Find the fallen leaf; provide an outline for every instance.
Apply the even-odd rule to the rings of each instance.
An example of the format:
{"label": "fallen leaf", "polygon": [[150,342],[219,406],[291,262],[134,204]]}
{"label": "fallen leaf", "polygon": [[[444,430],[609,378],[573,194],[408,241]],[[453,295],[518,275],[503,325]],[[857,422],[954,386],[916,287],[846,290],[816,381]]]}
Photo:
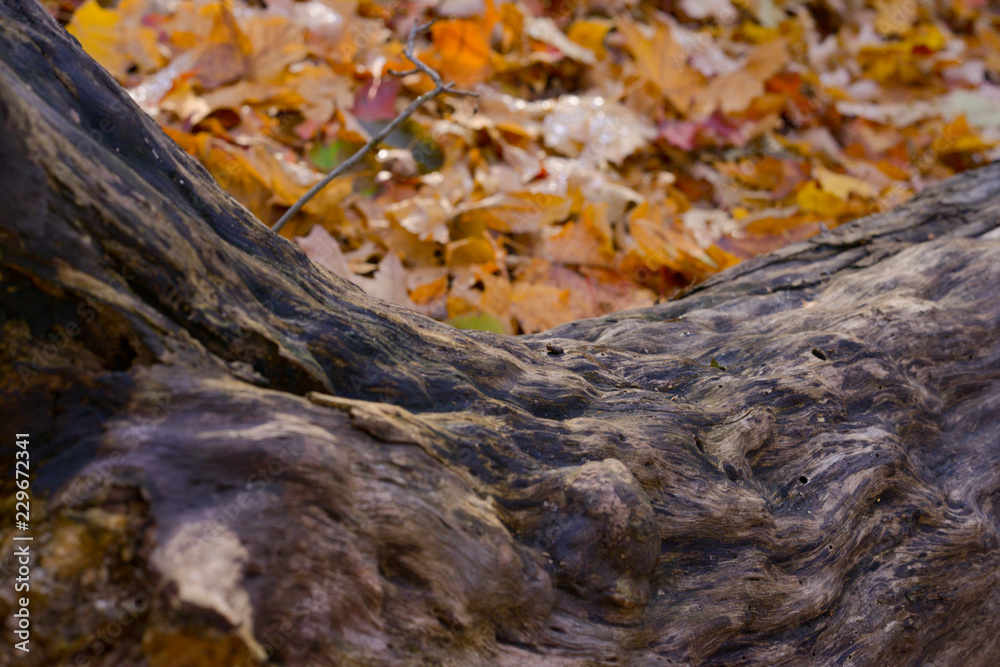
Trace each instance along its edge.
{"label": "fallen leaf", "polygon": [[324,227],[315,224],[306,236],[295,237],[295,241],[302,249],[309,258],[325,267],[342,278],[352,281],[355,276],[349,267],[346,259],[338,243]]}
{"label": "fallen leaf", "polygon": [[418,310],[417,305],[410,297],[406,287],[407,281],[407,272],[399,258],[395,253],[390,252],[380,261],[378,269],[371,278],[356,276],[352,279],[370,296],[389,301],[414,310]]}
{"label": "fallen leaf", "polygon": [[509,333],[502,320],[496,316],[489,313],[483,313],[471,314],[471,313],[447,319],[448,323],[460,329],[469,329],[487,331],[499,334]]}
{"label": "fallen leaf", "polygon": [[693,109],[695,113],[707,115],[718,109],[727,114],[732,114],[744,111],[757,98],[764,94],[767,80],[786,66],[788,59],[785,40],[777,39],[757,46],[747,59],[743,69],[716,78],[710,81],[708,85],[693,94]]}
{"label": "fallen leaf", "polygon": [[356,95],[352,112],[358,119],[366,121],[391,120],[397,116],[396,101],[400,86],[398,79],[388,79],[378,84],[372,79],[363,85]]}
{"label": "fallen leaf", "polygon": [[693,19],[700,20],[711,18],[721,23],[726,24],[735,22],[738,17],[738,13],[729,0],[680,0],[680,5],[688,16]]}
{"label": "fallen leaf", "polygon": [[442,276],[427,283],[423,283],[409,291],[410,298],[418,305],[426,305],[433,300],[444,297],[447,292],[448,284],[448,276]]}
{"label": "fallen leaf", "polygon": [[436,68],[443,77],[467,87],[479,82],[487,73],[490,60],[490,48],[482,21],[470,19],[457,19],[436,22],[431,28],[431,34],[434,46],[427,59],[432,67]]}
{"label": "fallen leaf", "polygon": [[796,202],[803,212],[813,212],[830,219],[838,217],[845,209],[843,200],[836,194],[825,191],[817,181],[810,181],[803,186],[796,195]]}
{"label": "fallen leaf", "polygon": [[582,63],[592,65],[596,63],[597,59],[593,51],[575,42],[560,30],[549,17],[532,17],[527,21],[526,33],[530,38],[549,45],[557,49],[565,55]]}
{"label": "fallen leaf", "polygon": [[87,0],[77,9],[67,27],[67,31],[79,41],[84,50],[113,76],[120,79],[124,75],[129,63],[129,58],[121,47],[119,25],[122,20],[118,12],[105,9],[95,0]]}
{"label": "fallen leaf", "polygon": [[575,156],[579,155],[590,162],[607,161],[618,164],[657,136],[656,128],[650,123],[619,103],[610,101],[602,97],[563,96],[553,104],[552,109],[542,120],[542,131],[545,144],[565,155]]}
{"label": "fallen leaf", "polygon": [[651,28],[651,34],[645,34],[640,26],[627,16],[623,15],[617,24],[625,39],[625,44],[634,56],[639,73],[659,89],[682,115],[688,112],[697,94],[704,86],[704,78],[687,65],[687,53],[672,36],[670,26],[657,21]]}
{"label": "fallen leaf", "polygon": [[422,240],[432,240],[437,243],[446,243],[449,239],[448,223],[453,213],[453,209],[447,201],[434,197],[415,197],[385,206],[385,212],[389,220],[393,221]]}
{"label": "fallen leaf", "polygon": [[567,30],[566,36],[575,43],[588,50],[598,60],[603,60],[606,56],[606,49],[604,43],[605,37],[614,25],[611,20],[592,18],[575,20]]}
{"label": "fallen leaf", "polygon": [[578,318],[571,302],[571,293],[569,289],[562,289],[546,284],[529,283],[521,281],[514,285],[511,300],[511,311],[525,333],[536,333]]}
{"label": "fallen leaf", "polygon": [[446,249],[446,262],[449,266],[480,265],[492,262],[496,259],[496,252],[493,246],[486,238],[468,238],[448,243]]}
{"label": "fallen leaf", "polygon": [[870,198],[877,196],[878,192],[867,183],[851,176],[833,172],[821,166],[813,168],[813,174],[822,189],[843,200],[847,200],[852,193],[862,197]]}

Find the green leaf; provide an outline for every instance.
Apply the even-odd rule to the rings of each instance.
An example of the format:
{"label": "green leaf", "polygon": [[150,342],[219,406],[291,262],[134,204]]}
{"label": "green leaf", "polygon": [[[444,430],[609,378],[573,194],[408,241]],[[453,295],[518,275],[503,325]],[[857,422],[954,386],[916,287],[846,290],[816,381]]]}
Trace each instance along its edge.
{"label": "green leaf", "polygon": [[711,360],[710,366],[717,369],[722,370],[726,370],[726,368],[720,364],[713,358]]}
{"label": "green leaf", "polygon": [[457,328],[462,329],[471,329],[494,332],[500,334],[505,334],[505,328],[502,320],[494,315],[486,313],[470,313],[449,319],[448,323]]}
{"label": "green leaf", "polygon": [[317,168],[325,172],[329,172],[355,152],[356,147],[352,144],[342,140],[338,140],[331,144],[315,144],[309,149],[308,157]]}

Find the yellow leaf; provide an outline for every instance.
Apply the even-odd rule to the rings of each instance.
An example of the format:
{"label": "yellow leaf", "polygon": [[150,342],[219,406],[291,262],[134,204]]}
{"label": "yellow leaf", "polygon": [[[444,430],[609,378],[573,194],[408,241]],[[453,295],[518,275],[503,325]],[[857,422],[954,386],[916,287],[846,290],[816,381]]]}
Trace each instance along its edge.
{"label": "yellow leaf", "polygon": [[229,44],[233,46],[243,55],[250,56],[253,52],[253,46],[248,38],[240,28],[231,10],[229,3],[223,2],[216,4],[209,4],[204,9],[205,16],[213,21],[211,33],[208,40],[210,44]]}
{"label": "yellow leaf", "polygon": [[500,13],[500,19],[502,27],[502,48],[504,52],[510,51],[521,46],[524,29],[524,16],[520,8],[516,5],[512,3],[506,3],[501,6]]}
{"label": "yellow leaf", "polygon": [[608,32],[614,26],[611,21],[604,19],[581,19],[570,25],[567,31],[567,37],[574,42],[592,51],[599,60],[604,59],[606,55],[604,40]]}
{"label": "yellow leaf", "polygon": [[986,150],[993,147],[994,143],[983,140],[969,125],[964,115],[959,115],[952,122],[948,123],[934,140],[931,148],[938,153],[965,153]]}
{"label": "yellow leaf", "polygon": [[581,221],[587,229],[600,243],[600,248],[603,253],[610,255],[614,254],[612,239],[613,233],[609,216],[610,204],[605,201],[586,204],[581,213]]}
{"label": "yellow leaf", "polygon": [[494,247],[486,238],[468,238],[448,243],[446,247],[446,263],[450,266],[479,265],[496,261],[496,253]]}
{"label": "yellow leaf", "polygon": [[801,214],[781,217],[768,216],[759,218],[746,225],[745,231],[750,234],[782,236],[794,229],[814,220],[816,214],[810,213],[805,215]]}
{"label": "yellow leaf", "polygon": [[564,264],[593,265],[600,265],[604,263],[605,259],[600,251],[601,247],[597,238],[582,224],[574,222],[568,222],[560,227],[551,228],[545,242],[548,258],[554,262]]}
{"label": "yellow leaf", "polygon": [[796,195],[796,202],[803,212],[813,212],[826,217],[837,217],[844,209],[844,203],[837,195],[824,191],[816,181],[810,181],[801,188]]}
{"label": "yellow leaf", "polygon": [[739,33],[750,42],[756,44],[761,44],[769,42],[779,38],[780,36],[779,28],[773,27],[764,27],[749,21],[740,26]]}
{"label": "yellow leaf", "polygon": [[76,37],[87,52],[115,77],[122,81],[134,64],[141,73],[154,72],[165,64],[165,59],[158,46],[158,32],[143,25],[143,19],[150,9],[146,0],[120,0],[113,10],[105,9],[92,0],[83,4],[72,17],[67,30]]}
{"label": "yellow leaf", "polygon": [[268,81],[279,77],[289,65],[305,59],[308,54],[305,42],[304,30],[288,21],[285,16],[251,14],[244,22],[243,32],[246,36],[250,47],[251,58],[250,75],[259,81]]}
{"label": "yellow leaf", "polygon": [[413,197],[385,206],[385,214],[388,219],[425,241],[430,240],[439,243],[446,243],[449,239],[448,222],[453,212],[452,208],[446,200],[431,196],[425,197]]}
{"label": "yellow leaf", "polygon": [[611,240],[611,230],[606,215],[608,207],[606,202],[587,205],[581,212],[579,222],[568,222],[560,227],[551,228],[545,240],[545,246],[550,260],[554,262],[573,265],[606,266],[614,256],[614,250]]}
{"label": "yellow leaf", "polygon": [[221,186],[260,219],[265,220],[269,219],[268,213],[272,192],[266,179],[245,156],[242,150],[232,148],[230,145],[217,139],[210,138],[200,144],[201,154],[199,159]]}
{"label": "yellow leaf", "polygon": [[198,35],[192,31],[180,30],[176,30],[168,36],[171,44],[179,49],[184,50],[190,49],[196,47],[200,42]]}
{"label": "yellow leaf", "polygon": [[705,250],[719,268],[720,271],[735,265],[739,263],[740,259],[731,253],[714,244]]}
{"label": "yellow leaf", "polygon": [[872,198],[878,195],[877,191],[869,184],[857,178],[848,175],[836,173],[822,167],[813,168],[813,174],[824,191],[834,195],[842,200],[847,200],[852,193],[865,198]]}
{"label": "yellow leaf", "polygon": [[476,312],[477,308],[464,299],[456,297],[449,296],[446,302],[446,306],[449,318],[453,318]]}
{"label": "yellow leaf", "polygon": [[935,52],[944,49],[948,40],[938,27],[932,24],[922,24],[915,30],[913,35],[907,39],[905,43],[909,47],[911,51],[917,51],[922,50]]}
{"label": "yellow leaf", "polygon": [[[204,88],[209,90],[239,80],[248,73],[253,49],[253,45],[240,28],[227,5],[223,3],[216,6],[211,5],[205,9],[212,19],[212,29],[206,41],[199,48],[201,49],[193,68],[199,84]],[[209,7],[215,11],[208,12]]]}
{"label": "yellow leaf", "polygon": [[115,11],[103,9],[96,0],[87,0],[73,15],[67,29],[80,43],[84,50],[113,76],[120,78],[124,76],[130,61],[121,48],[120,26],[121,18]]}

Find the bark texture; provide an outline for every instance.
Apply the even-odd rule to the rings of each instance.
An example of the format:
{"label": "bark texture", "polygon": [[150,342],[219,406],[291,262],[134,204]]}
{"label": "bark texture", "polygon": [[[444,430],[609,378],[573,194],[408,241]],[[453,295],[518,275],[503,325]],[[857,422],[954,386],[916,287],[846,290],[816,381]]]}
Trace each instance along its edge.
{"label": "bark texture", "polygon": [[0,655],[3,664],[116,666],[729,664],[994,665],[1000,647],[1000,164],[962,175],[893,210],[738,266],[672,302],[516,339],[458,330],[371,298],[308,260],[294,245],[270,233],[163,134],[32,0],[5,0],[0,6],[0,317],[0,401],[4,471],[14,470],[14,433],[31,433],[31,653],[14,651],[13,472],[3,479],[0,615],[7,627]]}

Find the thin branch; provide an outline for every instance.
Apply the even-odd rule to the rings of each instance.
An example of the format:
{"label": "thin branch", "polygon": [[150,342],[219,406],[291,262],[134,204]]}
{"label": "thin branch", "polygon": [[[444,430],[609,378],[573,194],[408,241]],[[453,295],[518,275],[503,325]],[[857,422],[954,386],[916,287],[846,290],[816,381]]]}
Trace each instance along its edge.
{"label": "thin branch", "polygon": [[453,83],[444,83],[438,73],[417,58],[414,53],[415,38],[417,34],[430,28],[434,21],[421,25],[414,25],[410,31],[404,53],[415,66],[413,70],[393,74],[404,75],[422,72],[428,75],[436,87],[413,100],[401,114],[374,136],[360,149],[330,172],[294,203],[270,229],[276,233],[328,184],[336,178],[351,169],[388,136],[413,115],[422,105],[440,95],[445,94],[477,97],[478,93],[453,88]]}

